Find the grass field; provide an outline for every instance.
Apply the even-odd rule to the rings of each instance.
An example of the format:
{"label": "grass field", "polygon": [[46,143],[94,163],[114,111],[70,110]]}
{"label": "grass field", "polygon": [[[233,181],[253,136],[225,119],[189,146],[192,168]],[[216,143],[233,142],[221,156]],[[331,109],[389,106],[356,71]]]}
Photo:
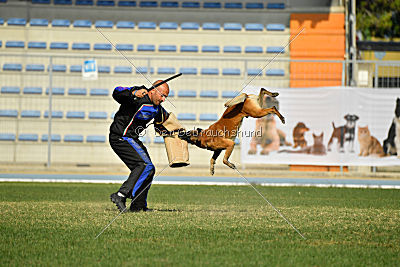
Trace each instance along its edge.
{"label": "grass field", "polygon": [[118,185],[39,183],[0,183],[0,197],[1,265],[70,265],[125,265],[171,265],[187,266],[192,265],[219,265],[314,266],[338,265],[343,266],[400,266],[400,190],[316,188],[289,188],[257,187],[308,239],[304,240],[284,222],[282,218],[255,193],[251,187],[231,186],[169,186],[153,185],[149,195],[149,206],[159,210],[151,213],[136,213],[122,214],[97,240],[93,239],[118,213],[115,207],[109,200],[109,195],[117,189]]}

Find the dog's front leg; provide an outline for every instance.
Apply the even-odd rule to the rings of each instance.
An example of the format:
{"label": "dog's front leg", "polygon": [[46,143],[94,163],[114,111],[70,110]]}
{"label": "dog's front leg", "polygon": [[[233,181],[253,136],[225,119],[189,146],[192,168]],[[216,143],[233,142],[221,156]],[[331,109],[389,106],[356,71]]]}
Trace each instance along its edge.
{"label": "dog's front leg", "polygon": [[214,152],[214,153],[210,161],[210,174],[213,175],[214,173],[214,168],[216,160],[222,151],[222,149],[220,149],[215,151]]}
{"label": "dog's front leg", "polygon": [[229,162],[228,160],[230,156],[233,151],[235,143],[233,142],[235,141],[225,139],[227,144],[226,153],[225,151],[223,162],[224,164],[233,169],[237,169],[236,168],[234,164]]}

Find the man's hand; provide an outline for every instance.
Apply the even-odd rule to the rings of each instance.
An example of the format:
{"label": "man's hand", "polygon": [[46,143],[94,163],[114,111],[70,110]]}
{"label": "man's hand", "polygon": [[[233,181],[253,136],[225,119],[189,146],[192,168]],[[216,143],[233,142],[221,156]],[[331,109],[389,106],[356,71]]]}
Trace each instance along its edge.
{"label": "man's hand", "polygon": [[145,97],[143,96],[147,95],[148,91],[145,89],[138,89],[140,90],[133,91],[132,94],[137,97],[140,98]]}

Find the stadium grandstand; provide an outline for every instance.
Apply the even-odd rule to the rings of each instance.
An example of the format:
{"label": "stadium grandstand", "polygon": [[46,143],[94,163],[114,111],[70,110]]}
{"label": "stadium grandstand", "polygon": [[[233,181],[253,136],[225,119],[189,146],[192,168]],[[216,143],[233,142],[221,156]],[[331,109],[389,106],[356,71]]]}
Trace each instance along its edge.
{"label": "stadium grandstand", "polygon": [[[108,144],[108,130],[118,106],[111,98],[112,91],[116,86],[149,85],[149,81],[165,78],[179,72],[183,73],[182,77],[171,82],[171,94],[164,106],[175,114],[186,128],[204,127],[216,121],[223,111],[225,102],[236,95],[250,79],[253,86],[280,88],[339,86],[348,84],[345,67],[346,52],[345,9],[343,1],[317,0],[226,1],[128,1],[48,0],[14,1],[1,0],[0,5],[0,145],[2,151],[0,161],[12,163],[48,163],[51,147],[51,163],[70,164],[99,164],[118,163]],[[141,139],[150,149],[155,164],[166,161],[163,138],[155,136],[150,129],[150,133]],[[83,79],[84,60],[95,59],[97,66],[97,79]],[[190,154],[192,164],[209,165],[208,151],[197,151]],[[233,161],[240,162],[240,138],[237,138]],[[304,28],[303,36],[289,45],[290,40]],[[273,57],[277,58],[265,67],[266,63]]]}

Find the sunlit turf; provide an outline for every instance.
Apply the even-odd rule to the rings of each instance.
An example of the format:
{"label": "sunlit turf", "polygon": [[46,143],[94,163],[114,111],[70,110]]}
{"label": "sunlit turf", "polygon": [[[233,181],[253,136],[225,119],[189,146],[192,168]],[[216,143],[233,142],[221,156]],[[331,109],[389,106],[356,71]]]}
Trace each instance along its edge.
{"label": "sunlit turf", "polygon": [[153,185],[149,194],[149,207],[158,210],[151,213],[130,213],[119,216],[99,238],[94,237],[119,213],[109,199],[109,195],[118,189],[118,185],[43,183],[0,183],[0,228],[1,240],[0,251],[1,265],[45,265],[49,266],[104,265],[137,265],[165,266],[219,265],[313,266],[342,265],[353,266],[398,266],[400,259],[400,190],[316,188],[292,187],[257,187],[308,239],[304,240],[249,186],[177,186]]}

